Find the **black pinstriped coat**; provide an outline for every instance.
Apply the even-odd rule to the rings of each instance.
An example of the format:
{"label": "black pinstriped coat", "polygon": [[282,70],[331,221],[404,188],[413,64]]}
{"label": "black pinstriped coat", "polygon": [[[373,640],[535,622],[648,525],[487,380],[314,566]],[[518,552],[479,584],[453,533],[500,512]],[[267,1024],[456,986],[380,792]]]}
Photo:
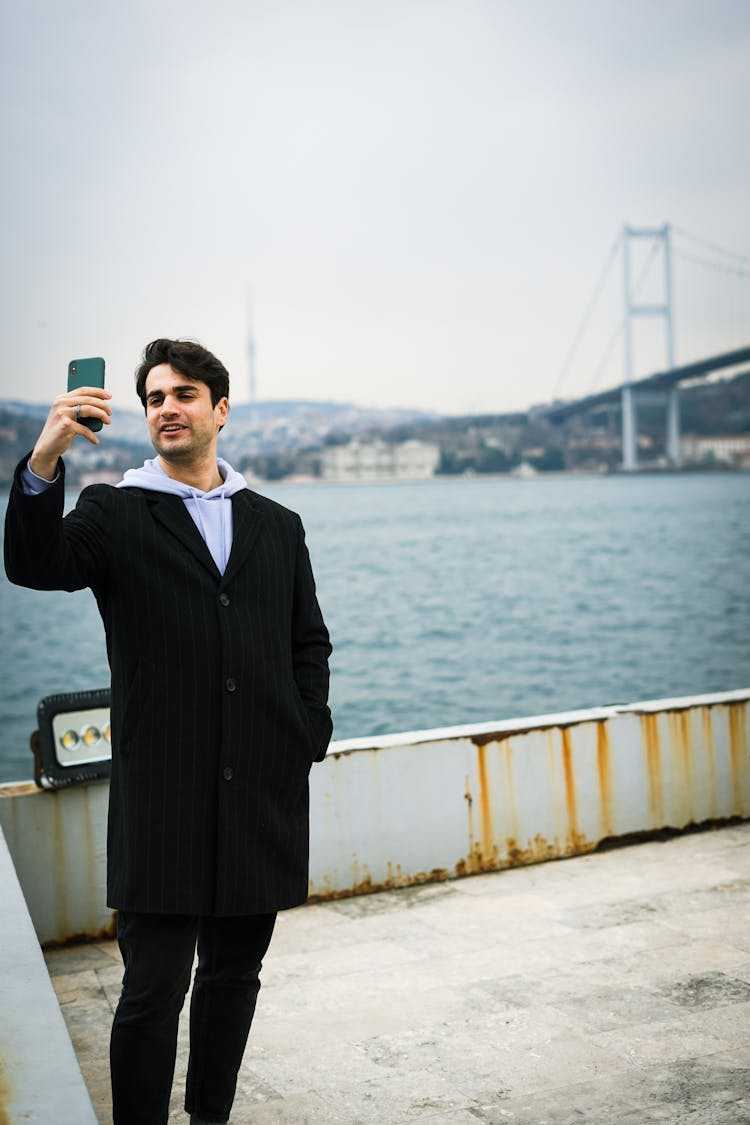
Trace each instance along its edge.
{"label": "black pinstriped coat", "polygon": [[270,912],[303,903],[308,893],[308,773],[313,760],[323,759],[333,730],[327,705],[329,637],[319,608],[300,517],[280,505],[245,489],[232,496],[233,546],[223,577],[179,496],[96,484],[83,490],[75,510],[63,517],[63,478],[38,497],[23,494],[18,467],[6,516],[5,567],[11,582],[38,589],[93,589],[104,624],[111,675],[112,766],[108,831],[108,906],[132,911],[227,915]]}

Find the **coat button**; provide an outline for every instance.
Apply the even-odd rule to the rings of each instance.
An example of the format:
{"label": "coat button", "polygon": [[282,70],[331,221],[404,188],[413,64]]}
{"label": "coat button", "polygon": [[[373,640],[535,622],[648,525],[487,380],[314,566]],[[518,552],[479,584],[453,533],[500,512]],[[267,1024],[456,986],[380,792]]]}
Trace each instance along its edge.
{"label": "coat button", "polygon": [[231,600],[228,594],[222,592],[219,596],[219,600],[221,605],[225,607],[229,606]]}
{"label": "coat button", "polygon": [[237,687],[237,683],[235,679],[230,677],[231,678],[227,678],[225,685],[227,691],[231,693],[236,691]]}
{"label": "coat button", "polygon": [[223,771],[223,777],[225,781],[231,781],[233,777],[233,769],[230,767],[225,767]]}

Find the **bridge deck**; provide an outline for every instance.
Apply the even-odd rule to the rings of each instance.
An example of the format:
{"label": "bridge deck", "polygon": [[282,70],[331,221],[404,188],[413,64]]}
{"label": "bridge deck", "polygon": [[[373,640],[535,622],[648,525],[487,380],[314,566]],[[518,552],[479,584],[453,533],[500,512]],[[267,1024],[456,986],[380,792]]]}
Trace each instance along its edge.
{"label": "bridge deck", "polygon": [[[632,381],[629,385],[632,391],[652,391],[668,389],[682,382],[703,378],[718,371],[722,371],[750,362],[750,347],[743,347],[649,375]],[[574,401],[561,403],[543,408],[540,414],[553,421],[560,421],[571,416],[619,399],[626,384],[621,384],[600,392],[590,394]]]}
{"label": "bridge deck", "polygon": [[[604,1125],[643,1125],[650,1122],[734,1125],[750,1122],[750,823],[746,823],[536,866],[307,907],[282,915],[266,964],[257,1016],[240,1078],[233,1125],[395,1125],[414,1122],[423,1125],[555,1125],[583,1121]],[[117,947],[111,942],[47,953],[47,962],[101,1124],[111,1122],[106,1055],[109,1029],[121,974]],[[180,1105],[187,1045],[183,1019],[171,1121],[185,1121]]]}

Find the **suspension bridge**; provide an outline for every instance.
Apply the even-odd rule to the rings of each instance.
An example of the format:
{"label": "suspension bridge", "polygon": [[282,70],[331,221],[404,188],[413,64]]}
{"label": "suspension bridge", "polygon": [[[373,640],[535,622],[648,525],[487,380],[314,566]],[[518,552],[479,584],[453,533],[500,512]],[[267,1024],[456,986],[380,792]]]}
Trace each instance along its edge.
{"label": "suspension bridge", "polygon": [[[637,469],[637,406],[660,404],[665,407],[666,451],[668,462],[677,467],[681,462],[679,386],[707,379],[717,373],[736,374],[750,359],[750,257],[718,246],[670,224],[652,228],[637,228],[625,225],[609,251],[606,263],[557,378],[553,394],[554,402],[540,413],[554,423],[608,404],[620,404],[622,435],[622,469]],[[576,362],[580,368],[580,350],[619,256],[621,264],[621,314],[594,371],[593,381],[586,392],[566,401],[558,397]],[[691,331],[686,347],[696,358],[679,365],[675,361],[674,258],[694,272],[697,267],[712,274],[712,287],[685,285]],[[661,324],[664,364],[645,375],[636,375],[635,353],[638,322],[646,317]],[[618,342],[622,348],[622,376],[605,390],[597,390]],[[697,354],[701,338],[710,338],[711,348]],[[634,260],[647,244],[646,255],[641,252],[640,269],[634,278]]]}

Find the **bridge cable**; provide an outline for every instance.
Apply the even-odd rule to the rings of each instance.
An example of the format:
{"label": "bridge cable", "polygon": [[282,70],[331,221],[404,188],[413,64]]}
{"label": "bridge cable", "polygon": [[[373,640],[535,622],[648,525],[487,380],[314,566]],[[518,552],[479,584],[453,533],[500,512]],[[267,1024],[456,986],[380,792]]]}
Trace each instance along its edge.
{"label": "bridge cable", "polygon": [[[674,249],[675,257],[704,269],[712,270],[727,279],[734,278],[739,281],[739,290],[733,290],[733,332],[739,340],[747,339],[749,323],[747,309],[747,285],[750,280],[750,257],[721,247],[677,228],[681,235],[705,251],[708,250],[714,257],[710,258],[702,254],[687,252],[681,249]],[[728,310],[730,302],[725,298],[729,295],[725,292],[723,303]]]}
{"label": "bridge cable", "polygon": [[605,284],[613,261],[623,239],[623,235],[621,231],[608,253],[604,268],[596,284],[593,295],[589,302],[572,344],[563,363],[554,385],[551,397],[554,400],[569,369]]}
{"label": "bridge cable", "polygon": [[731,265],[727,265],[675,249],[673,252],[674,256],[683,260],[724,273],[746,278],[750,278],[750,268],[744,269]]}
{"label": "bridge cable", "polygon": [[726,249],[697,236],[693,235],[689,232],[680,227],[673,224],[671,229],[685,238],[704,248],[726,257],[731,258],[750,267],[750,256],[742,254]]}

